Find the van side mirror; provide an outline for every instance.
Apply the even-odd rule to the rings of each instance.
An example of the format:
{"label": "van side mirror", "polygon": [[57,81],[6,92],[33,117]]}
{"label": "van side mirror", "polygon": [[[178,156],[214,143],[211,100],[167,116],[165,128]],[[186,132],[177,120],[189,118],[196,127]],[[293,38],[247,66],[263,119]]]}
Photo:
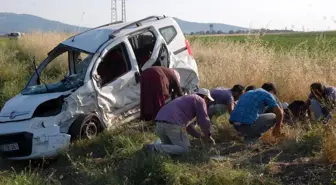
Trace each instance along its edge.
{"label": "van side mirror", "polygon": [[134,74],[136,83],[140,83],[140,77],[141,77],[139,72],[135,72]]}

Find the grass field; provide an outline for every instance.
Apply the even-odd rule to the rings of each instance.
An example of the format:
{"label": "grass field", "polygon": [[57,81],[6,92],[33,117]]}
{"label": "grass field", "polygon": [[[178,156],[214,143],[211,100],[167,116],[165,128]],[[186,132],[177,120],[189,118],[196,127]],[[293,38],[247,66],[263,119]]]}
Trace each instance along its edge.
{"label": "grass field", "polygon": [[[192,152],[185,156],[170,158],[162,156],[147,157],[137,150],[142,149],[142,144],[153,142],[156,138],[152,127],[146,127],[144,123],[138,123],[140,127],[132,127],[126,126],[117,130],[104,133],[94,140],[90,141],[82,141],[74,144],[69,152],[63,155],[56,162],[33,164],[2,160],[0,178],[0,184],[18,185],[25,184],[131,184],[137,185],[150,184],[167,184],[171,185],[186,184],[238,184],[332,184],[336,181],[334,164],[336,160],[335,127],[335,120],[329,127],[322,127],[319,123],[311,122],[298,123],[293,126],[284,126],[285,137],[279,143],[270,145],[262,144],[249,145],[243,144],[227,121],[227,115],[212,119],[215,131],[214,135],[217,145],[212,147],[203,144],[197,140],[192,140]],[[215,36],[189,37],[194,55],[198,63],[201,80],[201,86],[211,88],[218,86],[225,86],[230,87],[238,82],[244,85],[254,84],[258,86],[267,81],[275,82],[279,89],[279,96],[282,101],[303,100],[308,96],[309,86],[312,82],[319,81],[332,85],[336,85],[335,71],[336,57],[333,46],[336,33],[317,34],[306,33],[304,34],[268,35],[261,37],[225,36]],[[17,41],[11,41],[0,39],[0,84],[1,106],[7,100],[19,92],[33,71],[31,60],[33,56],[40,60],[44,58],[47,52],[69,35],[59,33],[35,33]],[[209,156],[220,155],[225,157],[223,161],[212,161]],[[262,141],[266,142],[274,139],[267,134]]]}

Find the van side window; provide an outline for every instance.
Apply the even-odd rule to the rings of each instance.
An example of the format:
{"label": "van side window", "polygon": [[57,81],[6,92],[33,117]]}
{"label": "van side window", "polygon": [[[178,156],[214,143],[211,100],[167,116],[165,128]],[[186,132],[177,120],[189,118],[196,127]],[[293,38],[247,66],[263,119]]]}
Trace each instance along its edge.
{"label": "van side window", "polygon": [[163,37],[167,43],[168,44],[176,37],[177,33],[176,28],[175,30],[174,26],[170,26],[166,27],[159,29],[160,32]]}
{"label": "van side window", "polygon": [[119,77],[125,74],[131,70],[131,65],[129,57],[124,43],[122,43],[118,45],[109,50],[102,60],[97,69],[97,72],[100,77],[101,81],[101,87],[102,87],[107,84],[112,82],[118,78]]}
{"label": "van side window", "polygon": [[129,41],[131,44],[136,57],[137,62],[140,70],[142,67],[150,58],[154,49],[155,43],[156,43],[156,39],[155,35],[151,32],[149,31],[147,31],[140,34],[133,36],[130,39],[129,37]]}

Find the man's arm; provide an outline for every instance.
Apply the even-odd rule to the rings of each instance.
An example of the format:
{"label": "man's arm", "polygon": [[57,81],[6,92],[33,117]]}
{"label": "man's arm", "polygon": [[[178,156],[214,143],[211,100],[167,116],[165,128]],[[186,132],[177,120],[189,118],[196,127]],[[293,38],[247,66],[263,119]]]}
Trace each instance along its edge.
{"label": "man's arm", "polygon": [[275,128],[279,130],[280,132],[281,126],[281,125],[283,121],[284,114],[282,109],[278,106],[275,106],[273,109],[274,114],[275,112],[276,117],[276,121]]}
{"label": "man's arm", "polygon": [[233,96],[230,96],[230,99],[226,102],[229,115],[230,113],[231,115],[231,111],[232,112],[234,108],[236,103],[235,102]]}
{"label": "man's arm", "polygon": [[180,83],[178,81],[176,77],[172,79],[172,88],[175,94],[179,97],[183,95],[182,90],[180,86]]}
{"label": "man's arm", "polygon": [[228,107],[228,113],[231,114],[234,108],[235,104],[234,102],[230,104],[229,103],[227,109]]}
{"label": "man's arm", "polygon": [[196,111],[196,115],[198,124],[200,127],[206,138],[211,136],[211,125],[210,120],[207,113],[206,105],[205,101],[201,98],[197,98],[194,106],[195,106]]}
{"label": "man's arm", "polygon": [[202,133],[198,132],[195,127],[195,123],[191,123],[186,129],[189,134],[195,138],[200,138],[202,137]]}
{"label": "man's arm", "polygon": [[277,101],[274,97],[275,96],[270,95],[265,99],[266,101],[266,105],[270,108],[271,108],[274,113],[275,113],[276,117],[276,122],[273,131],[273,135],[279,135],[280,133],[281,127],[283,120],[284,114],[282,108],[281,109]]}

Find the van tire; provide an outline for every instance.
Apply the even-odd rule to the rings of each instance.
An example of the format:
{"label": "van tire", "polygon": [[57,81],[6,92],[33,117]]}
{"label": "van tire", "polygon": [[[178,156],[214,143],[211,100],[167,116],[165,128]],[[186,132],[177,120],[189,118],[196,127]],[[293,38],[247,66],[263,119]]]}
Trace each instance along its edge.
{"label": "van tire", "polygon": [[86,139],[92,139],[98,135],[102,130],[101,124],[100,121],[95,114],[90,114],[88,115],[79,115],[77,118],[70,127],[69,129],[69,133],[71,136],[71,141]]}

